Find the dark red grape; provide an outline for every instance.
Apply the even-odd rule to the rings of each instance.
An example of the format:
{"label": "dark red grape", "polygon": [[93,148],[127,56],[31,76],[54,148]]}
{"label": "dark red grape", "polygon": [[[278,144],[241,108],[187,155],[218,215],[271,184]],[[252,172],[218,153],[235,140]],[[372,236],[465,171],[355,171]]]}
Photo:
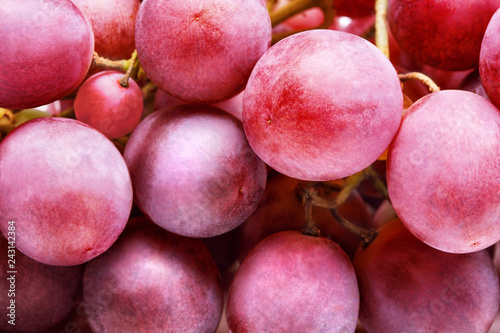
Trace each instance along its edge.
{"label": "dark red grape", "polygon": [[487,332],[492,323],[499,308],[500,294],[498,277],[490,257],[486,250],[465,254],[451,254],[440,251],[426,245],[412,235],[397,218],[382,226],[377,237],[366,249],[360,249],[354,258],[354,266],[358,280],[361,298],[360,311],[360,320],[368,332],[473,332],[482,333]]}
{"label": "dark red grape", "polygon": [[174,331],[179,332],[214,332],[219,322],[223,303],[220,275],[211,256],[201,240],[185,238],[168,232],[146,221],[130,226],[111,249],[88,264],[84,278],[84,303],[89,322],[94,332],[131,332],[144,333]]}

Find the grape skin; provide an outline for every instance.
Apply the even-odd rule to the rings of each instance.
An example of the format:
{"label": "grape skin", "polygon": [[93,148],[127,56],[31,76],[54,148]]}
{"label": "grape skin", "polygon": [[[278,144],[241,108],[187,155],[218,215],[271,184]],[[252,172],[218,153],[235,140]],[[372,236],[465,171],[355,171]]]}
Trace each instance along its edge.
{"label": "grape skin", "polygon": [[8,221],[16,221],[16,247],[26,255],[41,262],[52,265],[74,265],[83,263],[97,256],[107,250],[122,232],[131,211],[133,195],[131,181],[125,162],[117,149],[107,138],[96,130],[81,122],[71,119],[50,117],[34,119],[23,124],[10,133],[0,144],[0,229],[5,236],[8,231]]}
{"label": "grape skin", "polygon": [[360,321],[368,332],[453,332],[482,333],[487,332],[492,323],[499,308],[500,295],[498,275],[488,254],[485,250],[467,254],[451,254],[440,251],[426,245],[413,236],[397,218],[382,226],[376,239],[365,249],[360,249],[356,255],[353,262],[359,284],[361,300],[360,309]]}
{"label": "grape skin", "polygon": [[484,98],[471,92],[455,90],[445,90],[425,96],[411,106],[403,117],[399,132],[389,148],[387,167],[387,176],[389,196],[397,214],[408,229],[417,237],[427,244],[443,251],[457,253],[473,252],[486,248],[500,240],[500,178],[500,111]]}
{"label": "grape skin", "polygon": [[271,42],[271,22],[263,0],[210,0],[201,2],[193,0],[178,1],[168,0],[144,0],[141,5],[136,22],[136,46],[141,64],[151,80],[167,93],[186,101],[200,103],[213,103],[228,99],[242,91],[253,67],[257,61],[269,47]]}
{"label": "grape skin", "polygon": [[260,59],[252,72],[243,96],[243,124],[251,147],[264,162],[281,173],[297,179],[321,181],[339,179],[353,174],[369,166],[385,151],[396,133],[400,123],[403,104],[403,98],[397,73],[387,58],[372,44],[355,35],[331,30],[314,30],[296,34],[277,43]]}
{"label": "grape skin", "polygon": [[144,119],[132,133],[125,148],[124,157],[131,173],[136,203],[151,220],[167,230],[188,237],[211,237],[225,233],[243,223],[256,208],[263,194],[267,175],[265,164],[257,157],[248,144],[240,121],[228,113],[209,105],[185,105],[170,109],[165,109],[156,111]]}
{"label": "grape skin", "polygon": [[223,300],[220,275],[210,254],[200,239],[186,238],[169,233],[143,218],[139,218],[129,225],[122,236],[111,249],[88,264],[84,278],[84,307],[94,333],[109,332],[135,332],[140,333],[163,332],[214,332],[219,322],[222,310]]}
{"label": "grape skin", "polygon": [[227,306],[227,319],[230,332],[354,332],[358,318],[359,294],[354,271],[350,260],[337,244],[325,238],[304,235],[295,231],[284,231],[272,235],[260,242],[245,259],[236,274],[230,288]]}
{"label": "grape skin", "polygon": [[93,55],[94,45],[94,39],[91,27],[80,11],[68,0],[55,1],[51,0],[2,0],[0,4],[0,16],[2,20],[0,27],[0,36],[2,36],[2,45],[0,52],[0,107],[14,109],[24,109],[48,104],[69,94],[83,81],[90,67]]}
{"label": "grape skin", "polygon": [[122,87],[119,82],[124,75],[122,73],[111,71],[105,71],[93,75],[85,81],[79,89],[77,93],[74,106],[76,118],[81,121],[95,128],[111,139],[119,138],[131,132],[138,124],[141,118],[143,110],[143,98],[141,90],[135,81],[130,78],[128,87]]}

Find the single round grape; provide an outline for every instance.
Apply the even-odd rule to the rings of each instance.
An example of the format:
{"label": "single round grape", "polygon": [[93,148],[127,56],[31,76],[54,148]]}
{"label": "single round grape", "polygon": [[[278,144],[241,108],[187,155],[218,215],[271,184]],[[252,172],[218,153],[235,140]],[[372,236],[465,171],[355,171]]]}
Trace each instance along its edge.
{"label": "single round grape", "polygon": [[89,23],[78,9],[68,0],[1,0],[0,5],[0,14],[2,18],[0,26],[0,36],[2,36],[2,45],[0,52],[0,107],[12,109],[23,109],[48,104],[69,94],[83,81],[90,67],[94,48],[94,37]]}
{"label": "single round grape", "polygon": [[263,161],[281,173],[297,179],[322,181],[342,178],[353,174],[369,166],[386,150],[399,127],[403,105],[403,98],[399,80],[392,64],[374,45],[355,35],[331,30],[313,30],[293,35],[277,43],[259,60],[252,73],[245,90],[243,101],[243,123],[250,145]]}
{"label": "single round grape", "polygon": [[9,221],[15,221],[16,247],[26,255],[38,261],[52,265],[74,265],[83,263],[99,255],[109,248],[123,230],[131,211],[133,195],[130,177],[125,162],[117,149],[107,138],[96,130],[76,120],[50,117],[34,119],[23,124],[10,133],[0,144],[0,229],[4,236],[8,234]]}
{"label": "single round grape", "polygon": [[304,235],[295,231],[284,231],[270,236],[259,243],[245,259],[238,270],[230,287],[227,304],[227,319],[230,332],[354,332],[358,318],[359,294],[354,271],[349,259],[336,243],[325,238]]}
{"label": "single round grape", "polygon": [[481,44],[479,68],[480,80],[480,84],[482,83],[484,90],[493,104],[500,108],[500,84],[498,78],[500,74],[500,38],[497,33],[500,29],[500,10],[497,10],[489,22]]}
{"label": "single round grape", "polygon": [[442,0],[416,1],[410,0],[388,0],[387,19],[394,37],[402,49],[416,59],[431,66],[446,70],[463,70],[478,67],[481,42],[489,20],[500,5],[500,0],[472,0],[468,1]]}
{"label": "single round grape", "polygon": [[84,278],[84,306],[90,325],[94,333],[109,332],[133,332],[142,333],[169,332],[214,332],[220,320],[223,303],[223,299],[220,275],[210,254],[200,239],[186,238],[170,233],[146,221],[129,226],[113,247],[87,265]]}
{"label": "single round grape", "polygon": [[141,5],[136,22],[136,46],[141,64],[151,80],[163,90],[176,97],[191,102],[199,102],[212,103],[224,100],[234,96],[243,90],[252,69],[256,62],[269,47],[271,42],[271,25],[267,8],[262,0],[209,0],[201,2],[194,0],[175,1],[171,0],[144,0]]}
{"label": "single round grape", "polygon": [[139,0],[71,0],[82,12],[89,21],[93,31],[95,40],[95,51],[102,57],[118,60],[130,58],[132,53],[135,49],[134,31],[135,25],[135,19],[141,3]]}
{"label": "single round grape", "polygon": [[390,199],[398,216],[410,231],[423,242],[442,251],[458,253],[477,251],[486,248],[500,240],[500,167],[500,111],[487,100],[480,96],[470,92],[458,90],[445,90],[425,96],[412,105],[404,115],[400,129],[389,149],[387,165],[387,177]]}
{"label": "single round grape", "polygon": [[[0,236],[0,291],[2,295],[0,299],[0,306],[2,307],[3,317],[0,321],[0,331],[5,332],[44,332],[64,318],[74,307],[80,292],[84,269],[83,265],[62,267],[46,265],[32,259],[15,250],[15,242],[8,243],[8,240]],[[15,325],[9,324],[11,320]],[[11,226],[15,227],[15,222]]]}
{"label": "single round grape", "polygon": [[263,194],[267,175],[265,164],[257,157],[248,144],[240,121],[228,113],[209,105],[183,105],[175,108],[156,111],[144,119],[132,133],[125,148],[124,157],[130,171],[134,189],[135,201],[140,208],[152,221],[171,232],[190,237],[210,237],[222,234],[235,228],[246,220],[256,208]]}
{"label": "single round grape", "polygon": [[460,332],[481,333],[488,332],[498,310],[500,299],[499,280],[491,259],[486,250],[465,254],[452,254],[440,251],[426,245],[412,235],[399,220],[395,219],[382,226],[377,237],[367,248],[360,248],[353,262],[358,281],[361,299],[359,319],[368,332]]}
{"label": "single round grape", "polygon": [[74,105],[75,113],[77,119],[95,128],[111,139],[119,138],[131,132],[138,124],[141,118],[143,110],[143,98],[141,90],[134,80],[130,78],[128,87],[121,86],[119,81],[123,78],[124,74],[112,71],[104,71],[91,76],[82,84],[77,93]]}

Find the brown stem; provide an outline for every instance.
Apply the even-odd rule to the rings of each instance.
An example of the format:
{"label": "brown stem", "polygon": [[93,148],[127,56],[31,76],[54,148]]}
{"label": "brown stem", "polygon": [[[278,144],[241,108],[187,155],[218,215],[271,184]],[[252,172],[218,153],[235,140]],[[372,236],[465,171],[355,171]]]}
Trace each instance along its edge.
{"label": "brown stem", "polygon": [[375,43],[378,48],[382,51],[387,58],[390,58],[389,50],[388,33],[386,22],[386,16],[387,12],[388,0],[376,0],[375,3]]}
{"label": "brown stem", "polygon": [[101,57],[94,51],[93,57],[91,65],[91,69],[98,67],[99,67],[107,69],[112,69],[122,71],[124,72],[128,70],[129,66],[129,61],[127,60],[116,60],[118,61],[111,60]]}
{"label": "brown stem", "polygon": [[344,227],[359,237],[362,243],[362,247],[366,247],[375,239],[378,234],[377,230],[362,228],[358,226],[339,215],[336,209],[329,209],[334,218]]}
{"label": "brown stem", "polygon": [[127,88],[128,88],[129,84],[129,80],[134,71],[136,76],[138,71],[139,62],[137,58],[137,50],[133,50],[135,51],[132,54],[131,58],[129,61],[129,65],[127,70],[125,74],[121,80],[119,82],[122,87]]}
{"label": "brown stem", "polygon": [[335,11],[331,0],[297,0],[291,2],[270,14],[272,25],[272,27],[299,13],[310,8],[317,7],[321,9],[324,15],[324,19],[323,23],[316,27],[308,29],[304,29],[275,34],[272,37],[272,44],[274,44],[280,40],[299,32],[316,29],[328,29],[333,23],[335,16]]}
{"label": "brown stem", "polygon": [[428,87],[429,92],[435,92],[440,91],[440,89],[437,85],[431,78],[424,74],[419,72],[411,72],[403,74],[398,74],[399,79],[403,82],[408,80],[415,79],[420,81],[425,85]]}
{"label": "brown stem", "polygon": [[303,234],[311,236],[320,236],[320,230],[316,227],[315,222],[312,215],[312,208],[313,206],[312,195],[317,193],[313,187],[309,187],[304,191],[302,199],[303,199],[304,211],[305,209],[306,227],[302,231]]}
{"label": "brown stem", "polygon": [[389,196],[387,187],[384,183],[380,178],[377,172],[372,168],[371,167],[368,171],[368,176],[374,188],[382,195],[384,199],[389,199]]}

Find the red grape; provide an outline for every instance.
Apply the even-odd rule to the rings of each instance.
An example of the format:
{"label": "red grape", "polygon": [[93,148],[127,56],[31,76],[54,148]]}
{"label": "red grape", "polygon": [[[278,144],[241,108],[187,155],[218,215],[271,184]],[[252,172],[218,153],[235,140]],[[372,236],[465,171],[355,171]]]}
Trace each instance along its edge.
{"label": "red grape", "polygon": [[78,121],[71,119],[50,117],[31,120],[16,128],[0,143],[0,230],[7,236],[9,221],[15,221],[16,245],[19,250],[31,258],[50,265],[76,265],[87,261],[99,255],[109,248],[123,230],[131,211],[133,195],[130,177],[125,163],[119,152],[107,138],[96,130]]}
{"label": "red grape", "polygon": [[[63,319],[71,310],[75,306],[81,286],[84,267],[80,265],[78,266],[62,267],[46,265],[32,259],[13,249],[9,250],[7,240],[0,236],[0,291],[2,295],[0,299],[0,305],[2,309],[2,320],[0,320],[0,330],[10,332],[43,332]],[[15,325],[9,324],[12,319]]]}
{"label": "red grape", "polygon": [[84,278],[84,303],[89,322],[94,332],[132,332],[143,333],[172,331],[181,332],[214,332],[220,320],[223,302],[220,275],[211,256],[201,240],[185,238],[168,232],[146,221],[140,221],[144,223],[131,225],[111,249],[88,264]]}
{"label": "red grape", "polygon": [[349,176],[369,166],[384,152],[396,133],[400,123],[403,104],[403,98],[397,73],[387,58],[374,45],[356,35],[330,30],[313,30],[293,35],[274,45],[257,63],[248,82],[243,99],[243,124],[250,144],[254,150],[269,166],[290,177],[306,180],[330,180]]}
{"label": "red grape", "polygon": [[481,42],[489,20],[500,5],[500,0],[472,0],[468,1],[442,0],[415,1],[411,0],[389,0],[388,5],[387,20],[394,36],[400,47],[413,57],[426,64],[446,70],[463,70],[478,67]]}
{"label": "red grape", "polygon": [[134,31],[136,17],[140,4],[140,0],[71,0],[82,12],[91,24],[94,33],[95,41],[95,51],[102,57],[113,59],[129,59],[135,48]]}
{"label": "red grape", "polygon": [[500,39],[498,35],[500,28],[500,10],[497,10],[489,22],[481,45],[479,69],[480,79],[485,91],[492,103],[499,107],[500,107],[500,86],[498,78],[500,74]]}
{"label": "red grape", "polygon": [[121,86],[119,82],[124,75],[122,73],[111,71],[104,71],[93,75],[85,81],[79,89],[77,93],[74,105],[76,118],[81,121],[95,128],[111,139],[119,138],[131,132],[138,124],[141,118],[143,110],[143,98],[141,90],[135,81],[130,78],[128,87]]}
{"label": "red grape", "polygon": [[387,177],[389,194],[397,215],[414,235],[429,245],[443,251],[459,253],[476,251],[487,247],[500,240],[500,177],[500,111],[483,97],[470,92],[458,90],[445,90],[425,96],[412,105],[404,115],[400,129],[389,149],[387,165]]}
{"label": "red grape", "polygon": [[246,220],[256,208],[262,196],[266,181],[266,165],[257,157],[248,144],[240,121],[228,113],[209,105],[185,105],[154,112],[144,119],[132,133],[125,148],[124,156],[131,174],[136,203],[151,220],[169,231],[190,237],[210,237],[219,235],[235,228]]}
{"label": "red grape", "polygon": [[48,104],[69,94],[83,81],[89,69],[92,59],[94,47],[94,39],[91,27],[80,11],[68,0],[2,0],[0,4],[0,36],[2,36],[2,45],[0,52],[0,107],[15,109],[23,109]]}
{"label": "red grape", "polygon": [[230,332],[262,332],[267,330],[277,332],[354,332],[358,318],[359,294],[354,271],[351,262],[338,245],[326,238],[307,236],[295,231],[284,231],[270,236],[258,244],[245,259],[236,274],[229,290],[227,309],[227,319]]}
{"label": "red grape", "polygon": [[491,259],[485,250],[466,254],[452,254],[443,252],[428,246],[417,239],[396,218],[379,229],[378,237],[365,249],[360,249],[354,258],[354,266],[358,280],[361,299],[360,308],[360,320],[368,332],[472,332],[482,333],[487,332],[492,323],[499,308],[500,294],[498,277]]}
{"label": "red grape", "polygon": [[191,102],[213,103],[227,99],[242,91],[253,67],[257,61],[269,47],[271,42],[271,26],[268,12],[263,0],[208,0],[203,2],[192,0],[179,1],[167,0],[146,0],[141,3],[136,23],[136,46],[141,64],[151,80],[163,90],[176,97]]}

